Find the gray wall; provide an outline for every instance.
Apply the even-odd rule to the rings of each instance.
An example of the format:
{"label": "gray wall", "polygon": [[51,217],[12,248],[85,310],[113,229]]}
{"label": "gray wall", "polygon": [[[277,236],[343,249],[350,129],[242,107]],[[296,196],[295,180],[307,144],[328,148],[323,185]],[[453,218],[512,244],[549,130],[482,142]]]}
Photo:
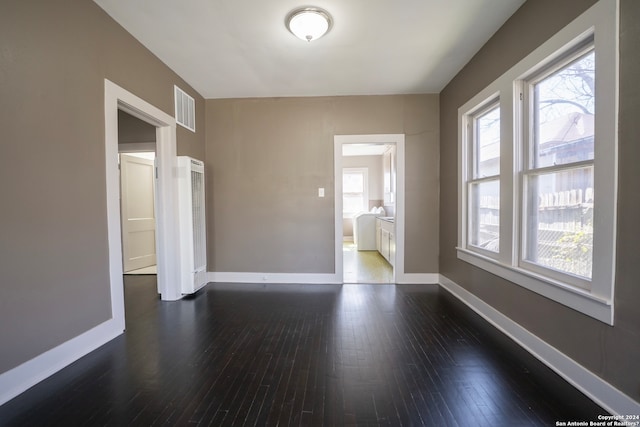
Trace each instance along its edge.
{"label": "gray wall", "polygon": [[[340,134],[406,133],[406,223],[405,272],[410,273],[434,273],[438,267],[438,174],[439,142],[438,95],[413,95],[409,96],[395,96],[240,99],[207,100],[206,125],[206,163],[211,169],[207,179],[207,209],[214,214],[208,223],[209,270],[224,272],[334,273],[334,206],[333,135]],[[317,198],[318,187],[325,187],[326,198]]]}
{"label": "gray wall", "polygon": [[637,48],[640,44],[640,3],[635,0],[621,0],[621,46],[619,141],[620,156],[619,171],[618,240],[615,292],[615,326],[611,327],[591,318],[456,259],[457,225],[455,220],[449,220],[457,217],[457,109],[473,96],[595,2],[591,0],[528,0],[505,24],[440,94],[441,128],[441,185],[440,214],[443,219],[440,230],[440,272],[627,394],[640,402],[640,381],[638,363],[640,359],[640,287],[637,282],[640,275],[640,254],[637,237],[640,233],[640,196],[636,188],[640,179],[640,170],[637,166],[640,150],[637,140],[640,130],[638,119],[640,112],[638,77],[640,73],[640,64]]}
{"label": "gray wall", "polygon": [[118,114],[118,151],[122,153],[127,152],[135,152],[148,151],[146,152],[156,151],[156,127],[145,122],[119,109]]}
{"label": "gray wall", "polygon": [[109,319],[111,315],[108,263],[104,143],[104,77],[109,79],[173,116],[173,85],[177,84],[196,98],[198,134],[178,128],[178,153],[204,158],[204,99],[119,26],[92,1],[4,0],[0,4],[0,129],[2,133],[0,148],[0,306],[0,374],[76,336]]}

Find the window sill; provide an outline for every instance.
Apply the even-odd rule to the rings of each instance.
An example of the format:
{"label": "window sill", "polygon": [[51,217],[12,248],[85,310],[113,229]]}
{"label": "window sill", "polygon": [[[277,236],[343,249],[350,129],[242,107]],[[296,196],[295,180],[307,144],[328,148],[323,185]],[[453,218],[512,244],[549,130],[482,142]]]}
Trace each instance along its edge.
{"label": "window sill", "polygon": [[527,289],[573,309],[610,325],[613,325],[613,305],[611,300],[595,295],[586,290],[549,279],[523,269],[503,264],[498,261],[466,249],[457,247],[458,258],[464,261]]}

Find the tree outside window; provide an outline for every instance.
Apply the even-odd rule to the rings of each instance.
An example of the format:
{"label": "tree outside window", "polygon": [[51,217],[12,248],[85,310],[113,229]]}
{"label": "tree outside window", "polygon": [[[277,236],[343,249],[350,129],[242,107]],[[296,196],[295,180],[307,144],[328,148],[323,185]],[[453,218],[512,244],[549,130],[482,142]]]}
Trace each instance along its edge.
{"label": "tree outside window", "polygon": [[533,137],[529,144],[529,166],[525,176],[527,204],[525,260],[548,268],[590,279],[592,275],[594,186],[593,165],[594,156],[595,80],[595,56],[592,48],[571,59],[569,63],[531,82],[531,129]]}

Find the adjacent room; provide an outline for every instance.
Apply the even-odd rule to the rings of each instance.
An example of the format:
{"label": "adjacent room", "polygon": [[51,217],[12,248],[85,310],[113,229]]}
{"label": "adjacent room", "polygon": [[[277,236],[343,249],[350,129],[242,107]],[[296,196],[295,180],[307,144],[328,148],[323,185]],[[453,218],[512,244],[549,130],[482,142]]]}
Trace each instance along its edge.
{"label": "adjacent room", "polygon": [[118,110],[118,143],[120,182],[120,204],[121,216],[123,273],[129,275],[146,274],[153,275],[157,273],[156,241],[155,232],[156,228],[155,161],[156,139],[156,128],[124,112]]}
{"label": "adjacent room", "polygon": [[393,268],[395,261],[395,233],[394,229],[395,213],[395,144],[355,143],[342,145],[343,255],[344,283],[395,283]]}
{"label": "adjacent room", "polygon": [[3,0],[0,5],[0,172],[0,425],[336,425],[478,426],[633,425],[640,423],[640,297],[639,146],[640,2],[633,0],[509,0],[297,1],[199,0],[180,2]]}

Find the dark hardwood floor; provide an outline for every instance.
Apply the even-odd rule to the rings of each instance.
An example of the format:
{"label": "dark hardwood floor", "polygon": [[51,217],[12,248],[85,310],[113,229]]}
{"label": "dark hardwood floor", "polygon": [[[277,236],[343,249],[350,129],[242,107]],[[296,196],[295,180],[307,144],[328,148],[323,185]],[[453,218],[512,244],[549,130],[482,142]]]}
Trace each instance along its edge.
{"label": "dark hardwood floor", "polygon": [[0,407],[0,424],[10,426],[240,425],[367,426],[387,425],[466,426],[552,426],[557,421],[595,420],[605,412],[443,290],[431,285],[209,285],[194,297],[175,302],[160,302],[155,292],[155,276],[125,276],[127,332]]}

